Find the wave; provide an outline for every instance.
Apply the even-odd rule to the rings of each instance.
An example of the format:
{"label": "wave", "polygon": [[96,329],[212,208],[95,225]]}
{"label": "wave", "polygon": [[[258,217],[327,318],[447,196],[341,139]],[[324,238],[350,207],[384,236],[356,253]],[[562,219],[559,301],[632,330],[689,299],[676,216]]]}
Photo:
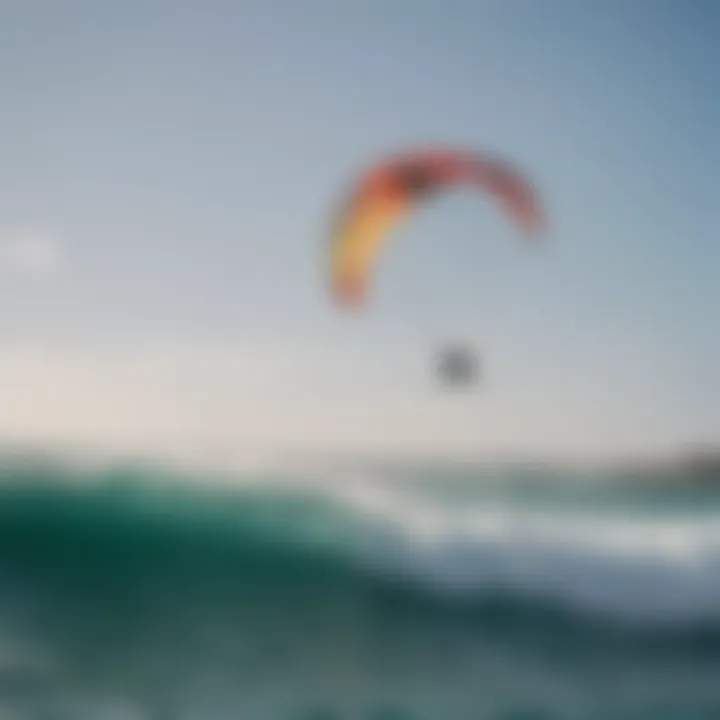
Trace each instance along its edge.
{"label": "wave", "polygon": [[447,595],[473,598],[496,589],[557,602],[573,608],[640,623],[720,621],[720,518],[703,516],[652,516],[612,514],[591,508],[553,509],[522,506],[516,501],[486,501],[477,506],[446,509],[374,484],[337,488],[334,496],[374,523],[375,534],[382,539],[366,557],[371,565],[412,577],[428,589]]}
{"label": "wave", "polygon": [[720,519],[706,512],[626,513],[590,504],[583,508],[489,495],[472,501],[443,502],[412,485],[377,476],[257,475],[243,477],[237,486],[216,487],[206,478],[185,478],[140,468],[91,469],[82,476],[77,469],[46,466],[7,471],[0,495],[0,534],[5,549],[3,567],[66,567],[68,562],[112,562],[115,569],[172,557],[175,567],[193,557],[237,573],[252,566],[292,577],[353,576],[382,593],[393,593],[458,612],[500,606],[535,612],[546,611],[643,630],[720,632]]}

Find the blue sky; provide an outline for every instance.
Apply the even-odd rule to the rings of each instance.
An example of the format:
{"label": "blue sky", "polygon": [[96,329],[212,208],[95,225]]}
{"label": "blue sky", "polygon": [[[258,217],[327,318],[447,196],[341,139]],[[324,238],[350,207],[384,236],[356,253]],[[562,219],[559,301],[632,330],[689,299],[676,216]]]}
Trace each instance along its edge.
{"label": "blue sky", "polygon": [[[715,73],[720,66],[720,10],[713,2],[524,0],[239,2],[15,0],[0,9],[0,271],[0,345],[17,367],[0,384],[12,401],[0,413],[0,431],[9,436],[80,436],[164,433],[222,435],[226,441],[377,447],[583,451],[658,446],[717,439],[720,432],[720,209],[720,98]],[[536,181],[552,220],[547,245],[529,252],[496,207],[466,193],[449,195],[418,213],[399,230],[379,266],[370,311],[355,319],[340,315],[326,300],[322,263],[328,217],[355,172],[390,149],[435,141],[490,150],[510,157]],[[488,387],[463,399],[442,397],[427,376],[429,351],[440,337],[459,335],[478,345],[487,364]],[[165,391],[158,390],[157,364],[167,369]]]}

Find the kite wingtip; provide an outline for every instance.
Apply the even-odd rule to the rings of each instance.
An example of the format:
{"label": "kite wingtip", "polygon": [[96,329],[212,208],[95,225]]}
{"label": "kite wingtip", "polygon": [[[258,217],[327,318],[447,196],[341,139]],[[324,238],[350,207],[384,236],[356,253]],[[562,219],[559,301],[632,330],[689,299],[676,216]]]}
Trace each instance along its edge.
{"label": "kite wingtip", "polygon": [[340,306],[347,310],[358,310],[365,304],[366,296],[364,283],[359,278],[345,278],[339,280],[334,283],[333,294],[336,301]]}

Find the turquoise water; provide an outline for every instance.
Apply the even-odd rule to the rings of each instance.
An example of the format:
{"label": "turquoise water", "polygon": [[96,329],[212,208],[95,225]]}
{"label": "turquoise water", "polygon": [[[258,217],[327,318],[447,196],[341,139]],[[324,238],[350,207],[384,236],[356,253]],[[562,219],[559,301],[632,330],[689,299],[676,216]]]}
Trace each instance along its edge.
{"label": "turquoise water", "polygon": [[221,486],[200,472],[188,477],[140,469],[82,470],[46,463],[39,469],[25,464],[6,468],[0,493],[0,716],[16,718],[136,718],[204,720],[523,719],[567,718],[688,720],[720,717],[720,493],[683,486],[637,486],[614,477],[557,477],[547,474],[447,468],[239,475]]}

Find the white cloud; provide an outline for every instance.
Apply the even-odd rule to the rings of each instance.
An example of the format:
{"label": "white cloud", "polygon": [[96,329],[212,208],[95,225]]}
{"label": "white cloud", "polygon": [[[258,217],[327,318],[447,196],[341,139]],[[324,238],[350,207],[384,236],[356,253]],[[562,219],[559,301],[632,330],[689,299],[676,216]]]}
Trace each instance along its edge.
{"label": "white cloud", "polygon": [[62,243],[57,236],[47,233],[39,233],[27,231],[20,231],[0,235],[0,271],[6,274],[11,274],[17,276],[44,279],[54,276],[65,269],[66,259]]}

